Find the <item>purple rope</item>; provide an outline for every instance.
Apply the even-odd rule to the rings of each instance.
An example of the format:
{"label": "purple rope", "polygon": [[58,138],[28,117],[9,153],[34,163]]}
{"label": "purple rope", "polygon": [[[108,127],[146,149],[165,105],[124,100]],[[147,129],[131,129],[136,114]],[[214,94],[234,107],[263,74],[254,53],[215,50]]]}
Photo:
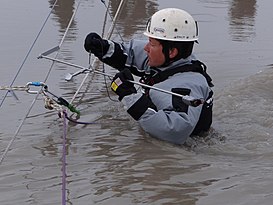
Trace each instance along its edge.
{"label": "purple rope", "polygon": [[63,144],[62,157],[62,205],[66,205],[66,144],[67,128],[66,117],[66,113],[67,112],[63,111],[63,127],[64,125],[63,134],[63,141],[62,146]]}

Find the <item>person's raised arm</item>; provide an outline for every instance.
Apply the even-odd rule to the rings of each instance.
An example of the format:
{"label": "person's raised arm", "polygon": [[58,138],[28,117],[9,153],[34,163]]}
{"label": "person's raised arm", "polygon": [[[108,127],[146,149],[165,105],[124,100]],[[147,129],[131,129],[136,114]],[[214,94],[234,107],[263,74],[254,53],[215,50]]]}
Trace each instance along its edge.
{"label": "person's raised arm", "polygon": [[99,35],[97,33],[91,32],[86,37],[84,43],[84,47],[87,52],[92,53],[103,62],[109,65],[110,66],[115,68],[119,70],[123,68],[124,68],[127,56],[124,54],[122,49],[119,44],[113,41],[104,39]]}

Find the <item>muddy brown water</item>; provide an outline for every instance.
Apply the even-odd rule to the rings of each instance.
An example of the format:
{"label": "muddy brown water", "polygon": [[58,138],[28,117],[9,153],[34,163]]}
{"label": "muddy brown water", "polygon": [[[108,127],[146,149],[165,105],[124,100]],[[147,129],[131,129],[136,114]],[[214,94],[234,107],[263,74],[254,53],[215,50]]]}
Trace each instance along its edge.
{"label": "muddy brown water", "polygon": [[[224,204],[271,205],[273,200],[272,136],[273,132],[273,97],[272,42],[273,30],[270,23],[273,19],[270,9],[273,5],[272,1],[212,0],[173,0],[169,1],[157,0],[127,0],[120,14],[111,39],[121,41],[120,34],[124,41],[134,38],[145,38],[142,34],[148,19],[155,11],[167,7],[177,7],[189,11],[199,23],[200,33],[199,43],[195,48],[196,55],[206,63],[215,85],[215,99],[213,127],[207,138],[196,138],[189,142],[191,147],[175,146],[154,139],[144,133],[139,127],[126,113],[114,95],[108,96],[104,78],[99,75],[89,76],[74,103],[81,112],[81,121],[96,122],[91,125],[76,125],[69,122],[67,132],[67,205],[98,204],[103,205],[154,204],[213,205]],[[18,204],[25,205],[35,204],[52,205],[61,204],[61,196],[62,170],[61,166],[62,150],[63,121],[58,117],[57,112],[45,109],[42,96],[38,97],[30,113],[25,117],[36,96],[20,91],[15,91],[19,101],[9,94],[4,98],[6,91],[0,90],[1,108],[0,149],[2,158],[5,149],[14,137],[15,139],[0,165],[0,205]],[[72,0],[59,0],[53,10],[33,47],[32,46],[55,1],[35,0],[24,1],[2,0],[0,10],[0,65],[1,69],[0,86],[10,85],[14,81],[14,85],[24,85],[30,81],[43,81],[49,70],[52,67],[46,82],[50,91],[70,101],[85,76],[81,74],[67,83],[64,78],[66,74],[76,72],[75,68],[57,63],[52,66],[51,61],[36,58],[43,52],[59,44],[78,3]],[[111,24],[109,16],[105,22],[105,6],[99,1],[82,0],[59,52],[58,59],[83,66],[88,66],[89,58],[83,48],[84,37],[91,31],[102,33],[104,25],[106,34]],[[120,2],[112,0],[110,4],[110,12],[113,17]],[[106,66],[105,71],[113,75],[115,70]],[[16,137],[16,132],[22,121],[23,125]]]}

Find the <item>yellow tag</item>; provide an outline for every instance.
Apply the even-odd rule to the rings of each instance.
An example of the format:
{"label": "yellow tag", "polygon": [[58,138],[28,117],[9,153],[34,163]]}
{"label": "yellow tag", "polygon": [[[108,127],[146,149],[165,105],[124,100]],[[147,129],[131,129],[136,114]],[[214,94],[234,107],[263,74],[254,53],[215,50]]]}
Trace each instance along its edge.
{"label": "yellow tag", "polygon": [[118,87],[118,85],[114,82],[112,82],[111,87],[114,91],[116,91]]}

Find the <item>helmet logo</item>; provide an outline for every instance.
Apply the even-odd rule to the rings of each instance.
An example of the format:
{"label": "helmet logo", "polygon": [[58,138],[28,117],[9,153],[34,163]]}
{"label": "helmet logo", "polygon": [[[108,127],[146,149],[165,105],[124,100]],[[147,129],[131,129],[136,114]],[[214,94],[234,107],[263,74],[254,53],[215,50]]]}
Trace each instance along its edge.
{"label": "helmet logo", "polygon": [[154,31],[160,33],[165,33],[165,29],[156,27],[154,27]]}

